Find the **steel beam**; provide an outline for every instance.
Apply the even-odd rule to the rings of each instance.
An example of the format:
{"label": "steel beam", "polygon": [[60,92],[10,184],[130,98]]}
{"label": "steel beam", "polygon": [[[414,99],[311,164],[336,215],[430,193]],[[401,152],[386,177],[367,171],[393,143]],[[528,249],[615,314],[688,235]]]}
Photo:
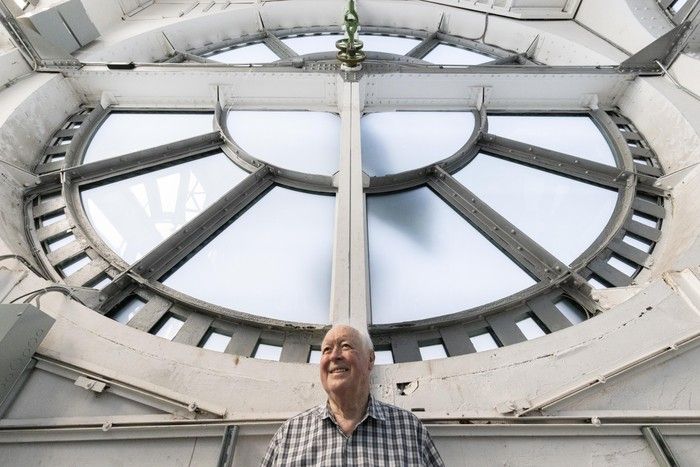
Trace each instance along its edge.
{"label": "steel beam", "polygon": [[509,256],[521,267],[539,280],[547,282],[558,282],[566,275],[571,273],[568,267],[519,229],[509,222],[474,194],[441,168],[436,168],[435,173],[428,180],[428,186],[432,189],[461,215]]}
{"label": "steel beam", "polygon": [[162,166],[215,149],[224,142],[220,132],[216,131],[184,140],[155,147],[121,156],[114,157],[65,169],[64,174],[66,181],[82,186],[98,182],[103,182],[120,177],[128,176],[146,169],[155,170]]}
{"label": "steel beam", "polygon": [[625,188],[627,178],[635,176],[633,172],[625,171],[615,167],[561,153],[487,133],[482,136],[480,144],[482,149],[496,156],[526,165],[546,170],[560,175],[618,190]]}
{"label": "steel beam", "polygon": [[217,231],[242,212],[261,195],[272,186],[272,179],[268,167],[264,166],[250,175],[182,228],[173,234],[133,265],[131,269],[137,274],[146,279],[157,280],[183,259],[191,254]]}
{"label": "steel beam", "polygon": [[643,426],[641,429],[643,435],[649,445],[654,456],[660,467],[678,467],[679,465],[674,456],[670,448],[657,428],[652,426]]}

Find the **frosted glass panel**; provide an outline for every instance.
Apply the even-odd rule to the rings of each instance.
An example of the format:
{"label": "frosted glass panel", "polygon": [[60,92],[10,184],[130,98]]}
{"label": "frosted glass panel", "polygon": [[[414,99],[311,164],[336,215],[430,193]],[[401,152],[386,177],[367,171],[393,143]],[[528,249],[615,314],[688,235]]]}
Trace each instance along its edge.
{"label": "frosted glass panel", "polygon": [[636,267],[623,260],[615,255],[614,255],[606,262],[611,266],[624,274],[628,276],[633,276],[637,269]]}
{"label": "frosted glass panel", "polygon": [[259,43],[240,47],[206,56],[206,58],[222,63],[233,64],[264,63],[274,62],[281,59],[263,43]]}
{"label": "frosted glass panel", "polygon": [[247,176],[247,172],[239,168],[222,153],[205,157],[82,191],[81,196],[85,211],[92,225],[105,243],[131,265],[200,213]]}
{"label": "frosted glass panel", "polygon": [[464,310],[499,299],[535,284],[531,278],[428,188],[414,190],[390,195],[368,196],[368,225],[372,315],[374,323],[389,323],[423,319]]}
{"label": "frosted glass panel", "polygon": [[454,154],[466,143],[474,128],[475,120],[472,112],[379,112],[363,116],[361,120],[361,133],[363,169],[366,173],[373,176],[391,174],[421,167],[444,159]]}
{"label": "frosted glass panel", "polygon": [[671,10],[675,13],[679,12],[682,7],[686,4],[688,0],[678,0],[671,6]]}
{"label": "frosted glass panel", "polygon": [[308,362],[309,363],[314,364],[318,364],[320,363],[321,355],[321,351],[319,350],[311,350],[309,355]]}
{"label": "frosted glass panel", "polygon": [[112,319],[123,324],[127,324],[145,304],[145,302],[137,298],[130,298],[127,302],[123,303],[119,309],[112,314]]}
{"label": "frosted glass panel", "polygon": [[259,200],[222,232],[164,281],[165,285],[211,303],[245,312],[282,320],[312,323],[328,323],[335,199],[331,196],[314,195],[276,187]]}
{"label": "frosted glass panel", "polygon": [[400,55],[404,55],[421,42],[420,40],[410,38],[360,34],[359,38],[363,43],[363,50],[390,53]]}
{"label": "frosted glass panel", "polygon": [[622,241],[627,244],[642,251],[646,252],[650,252],[653,245],[653,243],[648,240],[636,236],[634,235],[628,234],[623,237]]}
{"label": "frosted glass panel", "polygon": [[42,227],[46,227],[59,222],[65,219],[66,219],[66,214],[62,212],[58,213],[48,215],[41,217],[41,225]]}
{"label": "frosted glass panel", "polygon": [[263,344],[261,342],[258,346],[254,355],[254,358],[267,360],[278,361],[280,360],[282,349],[282,347],[273,345]]}
{"label": "frosted glass panel", "polygon": [[229,111],[227,119],[227,128],[234,141],[243,149],[252,156],[283,168],[309,173],[331,175],[338,170],[340,147],[340,119],[338,115],[326,112],[296,111]]}
{"label": "frosted glass panel", "polygon": [[488,129],[489,133],[578,157],[613,166],[616,165],[612,151],[603,135],[591,119],[586,116],[488,116]]}
{"label": "frosted glass panel", "polygon": [[90,142],[84,158],[84,164],[142,150],[208,133],[213,131],[213,113],[111,113],[98,129]]}
{"label": "frosted glass panel", "polygon": [[420,354],[423,361],[437,359],[446,358],[447,356],[446,350],[442,344],[437,344],[433,345],[423,346],[419,347]]}
{"label": "frosted glass panel", "polygon": [[492,57],[457,47],[444,44],[440,44],[438,45],[422,59],[428,62],[436,64],[449,65],[476,65],[488,62],[494,60]]}
{"label": "frosted glass panel", "polygon": [[560,310],[565,317],[573,324],[577,324],[582,322],[586,319],[586,315],[584,311],[577,305],[568,298],[564,298],[555,303],[556,308]]}
{"label": "frosted glass panel", "polygon": [[70,276],[78,271],[91,262],[90,258],[86,255],[82,255],[77,257],[64,264],[59,268],[65,277]]}
{"label": "frosted glass panel", "polygon": [[391,350],[375,350],[375,365],[381,365],[392,364],[394,363],[393,354]]}
{"label": "frosted glass panel", "polygon": [[94,289],[101,290],[112,282],[111,278],[105,276],[97,281],[97,282],[92,283],[89,287]]}
{"label": "frosted glass panel", "polygon": [[470,341],[475,348],[476,352],[480,352],[495,349],[499,347],[492,335],[488,332],[485,333],[470,337]]}
{"label": "frosted glass panel", "polygon": [[76,240],[74,235],[72,233],[54,240],[47,241],[47,247],[50,252],[56,251],[60,248],[69,244]]}
{"label": "frosted glass panel", "polygon": [[[383,52],[401,55],[405,54],[422,41],[417,39],[397,37],[381,36],[375,35],[359,34],[359,38],[363,43],[363,51]],[[313,53],[337,51],[335,45],[336,41],[343,38],[343,35],[333,34],[334,35],[312,36],[306,36],[282,39],[282,41],[300,55]]]}
{"label": "frosted glass panel", "polygon": [[473,161],[454,175],[456,179],[509,221],[563,262],[569,265],[594,242],[612,216],[617,200],[616,192],[480,153]]}
{"label": "frosted glass panel", "polygon": [[184,325],[184,321],[174,317],[170,316],[166,320],[159,328],[155,334],[157,336],[168,340],[172,340],[176,335],[182,327]]}
{"label": "frosted glass panel", "polygon": [[526,338],[526,339],[531,340],[545,335],[545,333],[539,325],[530,317],[529,317],[516,323],[517,326]]}
{"label": "frosted glass panel", "polygon": [[656,228],[658,224],[658,220],[649,216],[635,212],[632,216],[631,218],[635,221],[647,226],[651,227]]}
{"label": "frosted glass panel", "polygon": [[211,332],[206,339],[202,347],[205,349],[211,350],[219,352],[224,352],[231,340],[231,336],[229,336],[219,333],[215,332]]}

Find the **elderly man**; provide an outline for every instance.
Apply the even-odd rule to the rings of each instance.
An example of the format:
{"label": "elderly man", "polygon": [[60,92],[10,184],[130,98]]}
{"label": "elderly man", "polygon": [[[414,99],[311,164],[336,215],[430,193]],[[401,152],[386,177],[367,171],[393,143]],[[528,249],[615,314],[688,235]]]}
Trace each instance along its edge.
{"label": "elderly man", "polygon": [[362,466],[440,466],[444,465],[428,433],[416,416],[405,410],[375,400],[369,393],[370,373],[374,364],[374,353],[372,343],[367,334],[349,326],[339,325],[330,329],[324,338],[321,349],[320,376],[322,385],[328,396],[327,403],[308,410],[288,420],[277,432],[271,441],[262,463],[263,466],[339,466],[343,465]]}

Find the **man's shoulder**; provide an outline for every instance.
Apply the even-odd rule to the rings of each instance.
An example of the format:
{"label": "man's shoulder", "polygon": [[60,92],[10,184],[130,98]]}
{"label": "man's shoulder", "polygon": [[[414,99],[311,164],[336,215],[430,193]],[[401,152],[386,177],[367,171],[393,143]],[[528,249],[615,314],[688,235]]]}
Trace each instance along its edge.
{"label": "man's shoulder", "polygon": [[394,421],[401,420],[413,424],[421,424],[421,423],[417,416],[410,411],[388,403],[375,399],[374,398],[374,404],[376,404],[378,410],[388,419]]}
{"label": "man's shoulder", "polygon": [[321,419],[325,406],[324,403],[310,408],[288,419],[282,426],[293,426],[301,424],[307,423],[311,420]]}

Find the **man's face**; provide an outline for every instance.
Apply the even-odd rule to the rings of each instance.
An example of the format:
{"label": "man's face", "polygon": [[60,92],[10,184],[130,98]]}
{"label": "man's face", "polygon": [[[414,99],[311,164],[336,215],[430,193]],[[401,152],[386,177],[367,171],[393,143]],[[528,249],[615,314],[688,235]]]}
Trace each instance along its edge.
{"label": "man's face", "polygon": [[369,392],[369,377],[373,364],[374,359],[373,352],[365,347],[357,331],[353,328],[345,326],[336,326],[326,334],[321,347],[320,374],[321,382],[326,392],[331,396],[341,397],[354,395],[359,392]]}

